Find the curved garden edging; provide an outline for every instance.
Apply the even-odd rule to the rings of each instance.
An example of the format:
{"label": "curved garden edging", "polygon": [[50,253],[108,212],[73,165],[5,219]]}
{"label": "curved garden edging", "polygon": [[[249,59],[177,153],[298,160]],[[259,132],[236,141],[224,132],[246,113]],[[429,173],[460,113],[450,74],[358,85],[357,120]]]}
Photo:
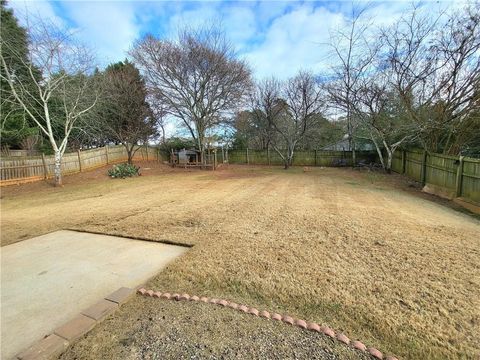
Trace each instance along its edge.
{"label": "curved garden edging", "polygon": [[307,322],[302,319],[296,319],[287,315],[281,315],[277,313],[271,313],[265,310],[261,311],[255,308],[242,305],[222,299],[204,297],[200,297],[195,295],[191,296],[185,293],[183,294],[173,293],[175,294],[165,293],[141,288],[136,291],[140,295],[169,300],[184,301],[195,301],[219,305],[259,317],[279,321],[305,329],[321,333],[346,345],[349,345],[358,351],[367,352],[375,358],[382,360],[398,360],[395,356],[391,355],[385,357],[379,350],[373,347],[367,347],[363,342],[356,340],[352,341],[343,333],[337,332],[326,326],[321,326],[313,322]]}

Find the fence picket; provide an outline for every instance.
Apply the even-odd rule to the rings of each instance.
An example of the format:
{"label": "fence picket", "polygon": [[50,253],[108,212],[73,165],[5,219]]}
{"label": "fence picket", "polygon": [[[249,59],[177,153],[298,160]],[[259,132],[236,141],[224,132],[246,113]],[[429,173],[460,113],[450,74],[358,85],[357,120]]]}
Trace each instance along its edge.
{"label": "fence picket", "polygon": [[[0,158],[0,185],[6,185],[34,181],[48,178],[53,173],[54,163],[54,159],[52,155],[46,156],[43,152],[40,156],[20,157],[4,157]],[[102,148],[91,149],[69,153],[65,153],[62,159],[62,169],[64,174],[70,174],[100,167],[112,163],[122,162],[127,160],[127,154],[125,148],[119,145]],[[159,154],[156,148],[148,146],[145,150],[146,156],[141,152],[139,156],[133,157],[137,160],[148,158],[153,159],[160,159]]]}

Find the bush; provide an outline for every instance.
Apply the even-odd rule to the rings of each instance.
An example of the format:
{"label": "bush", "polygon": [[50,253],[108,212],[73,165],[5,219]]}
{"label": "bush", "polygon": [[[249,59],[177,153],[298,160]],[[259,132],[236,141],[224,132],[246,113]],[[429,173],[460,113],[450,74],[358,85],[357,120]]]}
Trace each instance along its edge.
{"label": "bush", "polygon": [[115,165],[110,169],[108,171],[108,176],[112,177],[113,178],[124,178],[128,177],[139,176],[140,174],[140,167],[135,166],[131,164],[126,163],[122,163],[124,164]]}

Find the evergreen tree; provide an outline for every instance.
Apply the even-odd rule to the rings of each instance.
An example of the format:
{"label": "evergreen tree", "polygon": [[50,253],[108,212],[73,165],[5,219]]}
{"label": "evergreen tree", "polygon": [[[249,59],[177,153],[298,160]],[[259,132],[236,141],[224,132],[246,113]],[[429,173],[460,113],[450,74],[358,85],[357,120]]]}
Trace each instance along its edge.
{"label": "evergreen tree", "polygon": [[103,75],[102,98],[95,111],[91,114],[92,126],[98,128],[97,139],[111,139],[113,142],[121,144],[126,148],[129,163],[131,163],[134,155],[138,149],[140,144],[146,143],[148,139],[157,134],[156,121],[146,100],[147,94],[145,83],[138,70],[130,61],[126,60],[124,62],[120,62],[109,65],[105,70]]}
{"label": "evergreen tree", "polygon": [[[15,17],[12,10],[7,8],[7,4],[5,0],[0,0],[0,50],[10,67],[15,72],[15,76],[19,78],[28,86],[34,89],[34,85],[29,79],[28,68],[23,64],[28,62],[28,40],[26,30],[18,24],[18,20]],[[38,136],[38,131],[37,129],[12,96],[11,90],[8,84],[4,79],[5,68],[0,67],[0,97],[1,101],[0,120],[1,138],[2,146],[7,146],[13,148],[18,148],[22,146],[22,141],[29,137]],[[4,42],[11,44],[15,44],[15,55],[11,48],[3,46]],[[38,70],[34,69],[36,78],[41,78]],[[18,60],[23,59],[24,63]]]}

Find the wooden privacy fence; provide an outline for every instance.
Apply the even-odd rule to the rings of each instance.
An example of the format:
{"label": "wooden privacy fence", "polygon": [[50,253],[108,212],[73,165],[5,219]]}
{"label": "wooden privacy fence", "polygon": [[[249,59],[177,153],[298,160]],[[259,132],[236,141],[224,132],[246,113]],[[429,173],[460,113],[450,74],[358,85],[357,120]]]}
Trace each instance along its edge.
{"label": "wooden privacy fence", "polygon": [[392,170],[398,173],[403,174],[421,183],[431,192],[449,198],[459,197],[476,203],[480,203],[480,159],[475,159],[461,156],[457,157],[415,150],[399,150],[394,153],[392,164]]}
{"label": "wooden privacy fence", "polygon": [[[0,160],[0,185],[16,184],[46,179],[52,177],[54,173],[54,156],[50,155],[46,156],[42,154],[41,156],[35,156],[19,158],[17,157],[2,157]],[[62,168],[63,174],[77,173],[107,165],[126,161],[128,158],[126,150],[122,145],[115,145],[75,152],[65,153],[62,159]],[[134,160],[161,160],[158,148],[149,146],[147,147],[143,146],[135,153]]]}
{"label": "wooden privacy fence", "polygon": [[[306,151],[295,151],[293,158],[293,166],[352,166],[352,151],[334,151],[312,150]],[[273,150],[262,150],[240,149],[228,150],[228,153],[219,149],[217,152],[217,158],[220,163],[226,160],[231,164],[275,165],[283,165],[283,161],[279,154]],[[356,151],[357,162],[362,161],[366,163],[375,162],[378,157],[375,151]]]}
{"label": "wooden privacy fence", "polygon": [[[480,203],[480,159],[476,159],[464,157],[457,157],[431,153],[415,150],[397,150],[394,155],[392,162],[392,170],[405,175],[425,185],[430,192],[449,198],[459,197],[475,203]],[[352,166],[352,151],[336,151],[311,150],[294,152],[293,165],[304,166]],[[244,164],[273,165],[282,165],[283,161],[276,151],[268,150],[235,149],[227,151],[218,151],[218,160],[221,164],[226,159],[229,163]],[[367,163],[378,162],[378,154],[374,151],[356,151],[357,162],[363,162]]]}

